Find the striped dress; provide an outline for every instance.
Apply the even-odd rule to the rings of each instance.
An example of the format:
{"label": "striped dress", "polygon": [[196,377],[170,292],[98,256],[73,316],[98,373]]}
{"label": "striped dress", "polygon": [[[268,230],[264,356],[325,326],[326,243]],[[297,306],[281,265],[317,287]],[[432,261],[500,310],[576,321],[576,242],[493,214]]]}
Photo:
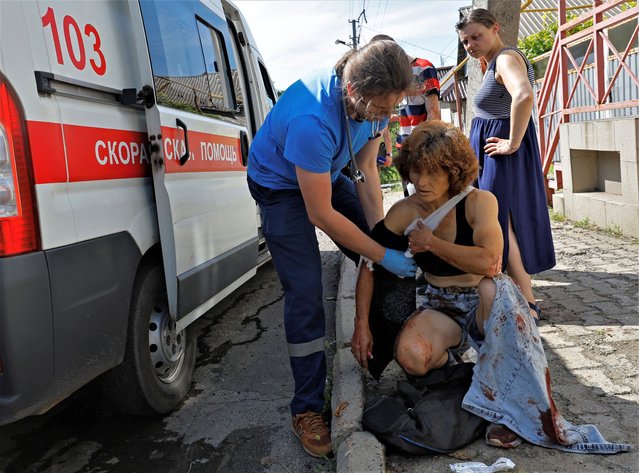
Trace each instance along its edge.
{"label": "striped dress", "polygon": [[478,182],[479,188],[490,191],[496,196],[499,206],[498,216],[504,238],[503,270],[507,269],[509,248],[508,231],[508,216],[510,215],[519,246],[523,263],[528,274],[534,274],[552,268],[555,264],[555,256],[538,144],[534,123],[531,117],[519,149],[514,154],[489,156],[483,152],[488,137],[509,138],[510,126],[510,110],[512,98],[504,85],[495,80],[496,59],[503,51],[513,50],[521,54],[527,64],[528,76],[532,86],[534,78],[532,66],[518,49],[508,47],[501,50],[488,66],[480,89],[475,97],[475,106],[476,116],[471,123],[470,142],[479,160],[480,167]]}

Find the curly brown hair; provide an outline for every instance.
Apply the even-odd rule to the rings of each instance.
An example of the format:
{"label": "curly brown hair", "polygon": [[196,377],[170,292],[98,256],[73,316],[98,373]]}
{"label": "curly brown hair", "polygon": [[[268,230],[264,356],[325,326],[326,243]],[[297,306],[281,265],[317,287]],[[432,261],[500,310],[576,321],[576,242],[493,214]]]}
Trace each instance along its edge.
{"label": "curly brown hair", "polygon": [[478,161],[465,135],[455,125],[436,120],[424,122],[417,126],[402,144],[399,155],[393,162],[404,180],[410,182],[409,174],[411,170],[418,173],[426,172],[431,173],[441,168],[449,175],[449,192],[451,196],[460,193],[478,177]]}

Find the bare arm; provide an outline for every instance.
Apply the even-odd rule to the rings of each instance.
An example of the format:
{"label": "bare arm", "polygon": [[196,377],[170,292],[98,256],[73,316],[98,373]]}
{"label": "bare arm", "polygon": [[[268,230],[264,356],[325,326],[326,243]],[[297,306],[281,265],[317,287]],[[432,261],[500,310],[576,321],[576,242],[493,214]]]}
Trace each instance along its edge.
{"label": "bare arm", "polygon": [[355,252],[379,263],[384,256],[385,248],[378,244],[366,235],[353,223],[340,213],[333,209],[331,202],[332,187],[329,173],[314,173],[296,166],[296,172],[300,188],[311,223],[325,232],[334,240]]}
{"label": "bare arm", "polygon": [[386,152],[384,166],[387,167],[392,164],[392,154],[393,152],[391,136],[389,126],[386,126],[382,133],[382,137],[384,142]]}
{"label": "bare arm", "polygon": [[425,96],[425,106],[427,114],[427,120],[441,120],[441,112],[440,108],[438,95],[434,93]]}
{"label": "bare arm", "polygon": [[506,52],[497,57],[496,70],[496,80],[502,82],[512,97],[510,123],[510,134],[508,140],[492,137],[486,140],[485,152],[491,156],[496,155],[506,155],[515,152],[520,146],[532,113],[533,103],[533,92],[527,74],[525,63],[517,52]]}
{"label": "bare arm", "polygon": [[[351,351],[358,362],[363,368],[368,368],[367,361],[371,358],[373,343],[369,323],[369,317],[374,288],[374,275],[365,264],[360,264],[356,285],[355,300],[355,318],[354,331],[351,343]],[[408,198],[395,203],[384,218],[384,225],[391,231],[399,235],[416,216],[415,210]]]}
{"label": "bare arm", "polygon": [[371,303],[374,287],[374,279],[373,272],[369,270],[365,264],[360,263],[356,285],[355,296],[355,315],[354,330],[351,342],[351,350],[357,362],[364,368],[368,368],[367,361],[372,355],[372,335],[369,326],[369,318]]}
{"label": "bare arm", "polygon": [[496,198],[489,192],[474,190],[467,198],[466,216],[473,231],[473,238],[474,246],[458,245],[452,242],[444,240],[436,236],[423,224],[418,223],[418,230],[413,231],[409,236],[410,245],[413,253],[430,251],[452,265],[468,273],[493,277],[500,271],[503,246],[503,238],[497,215],[498,207]]}
{"label": "bare arm", "polygon": [[381,187],[377,165],[377,153],[380,144],[381,138],[379,137],[368,142],[355,156],[356,163],[366,177],[366,182],[361,182],[354,184],[369,227],[370,229],[378,222],[384,218],[382,199]]}

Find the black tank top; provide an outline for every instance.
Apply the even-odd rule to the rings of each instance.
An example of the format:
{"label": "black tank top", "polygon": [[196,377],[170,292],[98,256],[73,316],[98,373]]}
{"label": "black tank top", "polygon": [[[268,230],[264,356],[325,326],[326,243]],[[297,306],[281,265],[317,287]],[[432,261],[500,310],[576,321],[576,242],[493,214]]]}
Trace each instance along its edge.
{"label": "black tank top", "polygon": [[[466,274],[466,272],[451,265],[431,252],[418,253],[414,257],[415,261],[422,271],[437,276],[452,276]],[[466,246],[474,246],[473,237],[473,230],[470,226],[466,218],[465,206],[466,196],[456,206],[456,236],[454,242],[456,244]]]}

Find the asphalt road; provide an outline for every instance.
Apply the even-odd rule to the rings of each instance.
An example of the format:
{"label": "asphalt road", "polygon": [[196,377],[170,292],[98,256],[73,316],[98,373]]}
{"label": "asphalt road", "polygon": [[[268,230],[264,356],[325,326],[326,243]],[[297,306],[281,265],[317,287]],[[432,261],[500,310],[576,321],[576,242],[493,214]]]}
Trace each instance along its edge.
{"label": "asphalt road", "polygon": [[[43,415],[31,417],[0,428],[0,473],[218,473],[260,472],[273,473],[318,473],[334,471],[333,460],[316,460],[305,454],[290,430],[289,403],[293,388],[283,329],[283,292],[272,263],[266,263],[254,278],[232,294],[196,322],[199,354],[191,390],[185,402],[172,414],[163,418],[133,417],[117,413],[101,395],[96,386],[91,384]],[[334,312],[341,255],[327,237],[319,234],[324,266],[324,295],[327,318],[327,346],[330,354],[332,347],[330,340],[334,340]]]}

